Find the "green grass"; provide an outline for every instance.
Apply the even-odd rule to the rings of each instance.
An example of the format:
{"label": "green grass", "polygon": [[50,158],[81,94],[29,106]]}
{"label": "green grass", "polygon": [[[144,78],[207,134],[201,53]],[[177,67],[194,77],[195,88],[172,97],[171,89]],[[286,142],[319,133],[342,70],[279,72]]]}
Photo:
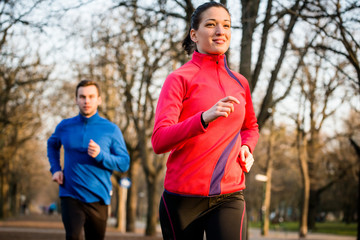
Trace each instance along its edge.
{"label": "green grass", "polygon": [[316,228],[314,232],[325,233],[333,234],[344,235],[356,236],[357,234],[357,224],[355,223],[347,224],[340,222],[325,222],[323,223],[316,223]]}
{"label": "green grass", "polygon": [[[357,225],[356,223],[346,224],[342,222],[326,222],[322,223],[316,223],[316,229],[311,232],[319,233],[323,233],[340,235],[349,236],[356,236],[357,234]],[[299,223],[297,222],[284,222],[280,224],[270,224],[270,230],[288,231],[292,231],[297,232],[299,229]],[[260,222],[250,222],[250,227],[256,228],[260,228],[261,225]]]}

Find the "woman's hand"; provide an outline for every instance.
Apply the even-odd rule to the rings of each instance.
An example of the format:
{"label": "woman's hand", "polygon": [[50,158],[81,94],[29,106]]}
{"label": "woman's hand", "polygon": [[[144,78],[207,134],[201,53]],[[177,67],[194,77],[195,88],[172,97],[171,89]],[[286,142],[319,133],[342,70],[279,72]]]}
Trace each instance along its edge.
{"label": "woman's hand", "polygon": [[250,170],[254,162],[254,159],[252,153],[250,151],[248,146],[244,145],[243,145],[240,150],[240,164],[244,172],[248,173]]}
{"label": "woman's hand", "polygon": [[212,107],[208,110],[204,112],[203,111],[202,117],[205,123],[207,124],[215,120],[219,117],[228,117],[234,110],[234,103],[239,104],[239,100],[234,97],[230,96],[228,96],[220,100]]}

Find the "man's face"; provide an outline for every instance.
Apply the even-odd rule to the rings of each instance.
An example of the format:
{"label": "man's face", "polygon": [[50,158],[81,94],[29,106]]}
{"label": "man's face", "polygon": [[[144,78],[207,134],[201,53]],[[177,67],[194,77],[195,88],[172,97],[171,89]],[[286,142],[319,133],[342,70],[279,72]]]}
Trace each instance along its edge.
{"label": "man's face", "polygon": [[101,97],[100,97],[97,89],[95,85],[91,85],[89,86],[79,87],[78,90],[76,100],[76,104],[78,105],[80,113],[84,116],[89,118],[90,117],[94,115],[97,111],[98,106],[101,104]]}

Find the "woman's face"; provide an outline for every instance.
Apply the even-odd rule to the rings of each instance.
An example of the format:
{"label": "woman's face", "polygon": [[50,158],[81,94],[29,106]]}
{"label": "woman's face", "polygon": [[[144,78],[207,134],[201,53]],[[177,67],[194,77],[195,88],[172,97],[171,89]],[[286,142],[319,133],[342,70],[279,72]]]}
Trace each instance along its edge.
{"label": "woman's face", "polygon": [[192,29],[190,34],[192,41],[196,43],[197,49],[198,52],[206,54],[221,54],[225,53],[228,49],[230,44],[231,34],[231,21],[230,16],[224,8],[220,7],[212,7],[204,11],[201,15],[201,20],[199,25],[198,30]]}

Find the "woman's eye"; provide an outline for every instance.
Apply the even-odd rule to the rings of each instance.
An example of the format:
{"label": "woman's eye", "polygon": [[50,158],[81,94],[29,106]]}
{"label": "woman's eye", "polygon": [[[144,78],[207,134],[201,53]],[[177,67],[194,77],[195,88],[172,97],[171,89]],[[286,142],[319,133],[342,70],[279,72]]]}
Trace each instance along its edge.
{"label": "woman's eye", "polygon": [[216,25],[212,23],[208,23],[208,24],[205,25],[207,26],[214,26]]}

